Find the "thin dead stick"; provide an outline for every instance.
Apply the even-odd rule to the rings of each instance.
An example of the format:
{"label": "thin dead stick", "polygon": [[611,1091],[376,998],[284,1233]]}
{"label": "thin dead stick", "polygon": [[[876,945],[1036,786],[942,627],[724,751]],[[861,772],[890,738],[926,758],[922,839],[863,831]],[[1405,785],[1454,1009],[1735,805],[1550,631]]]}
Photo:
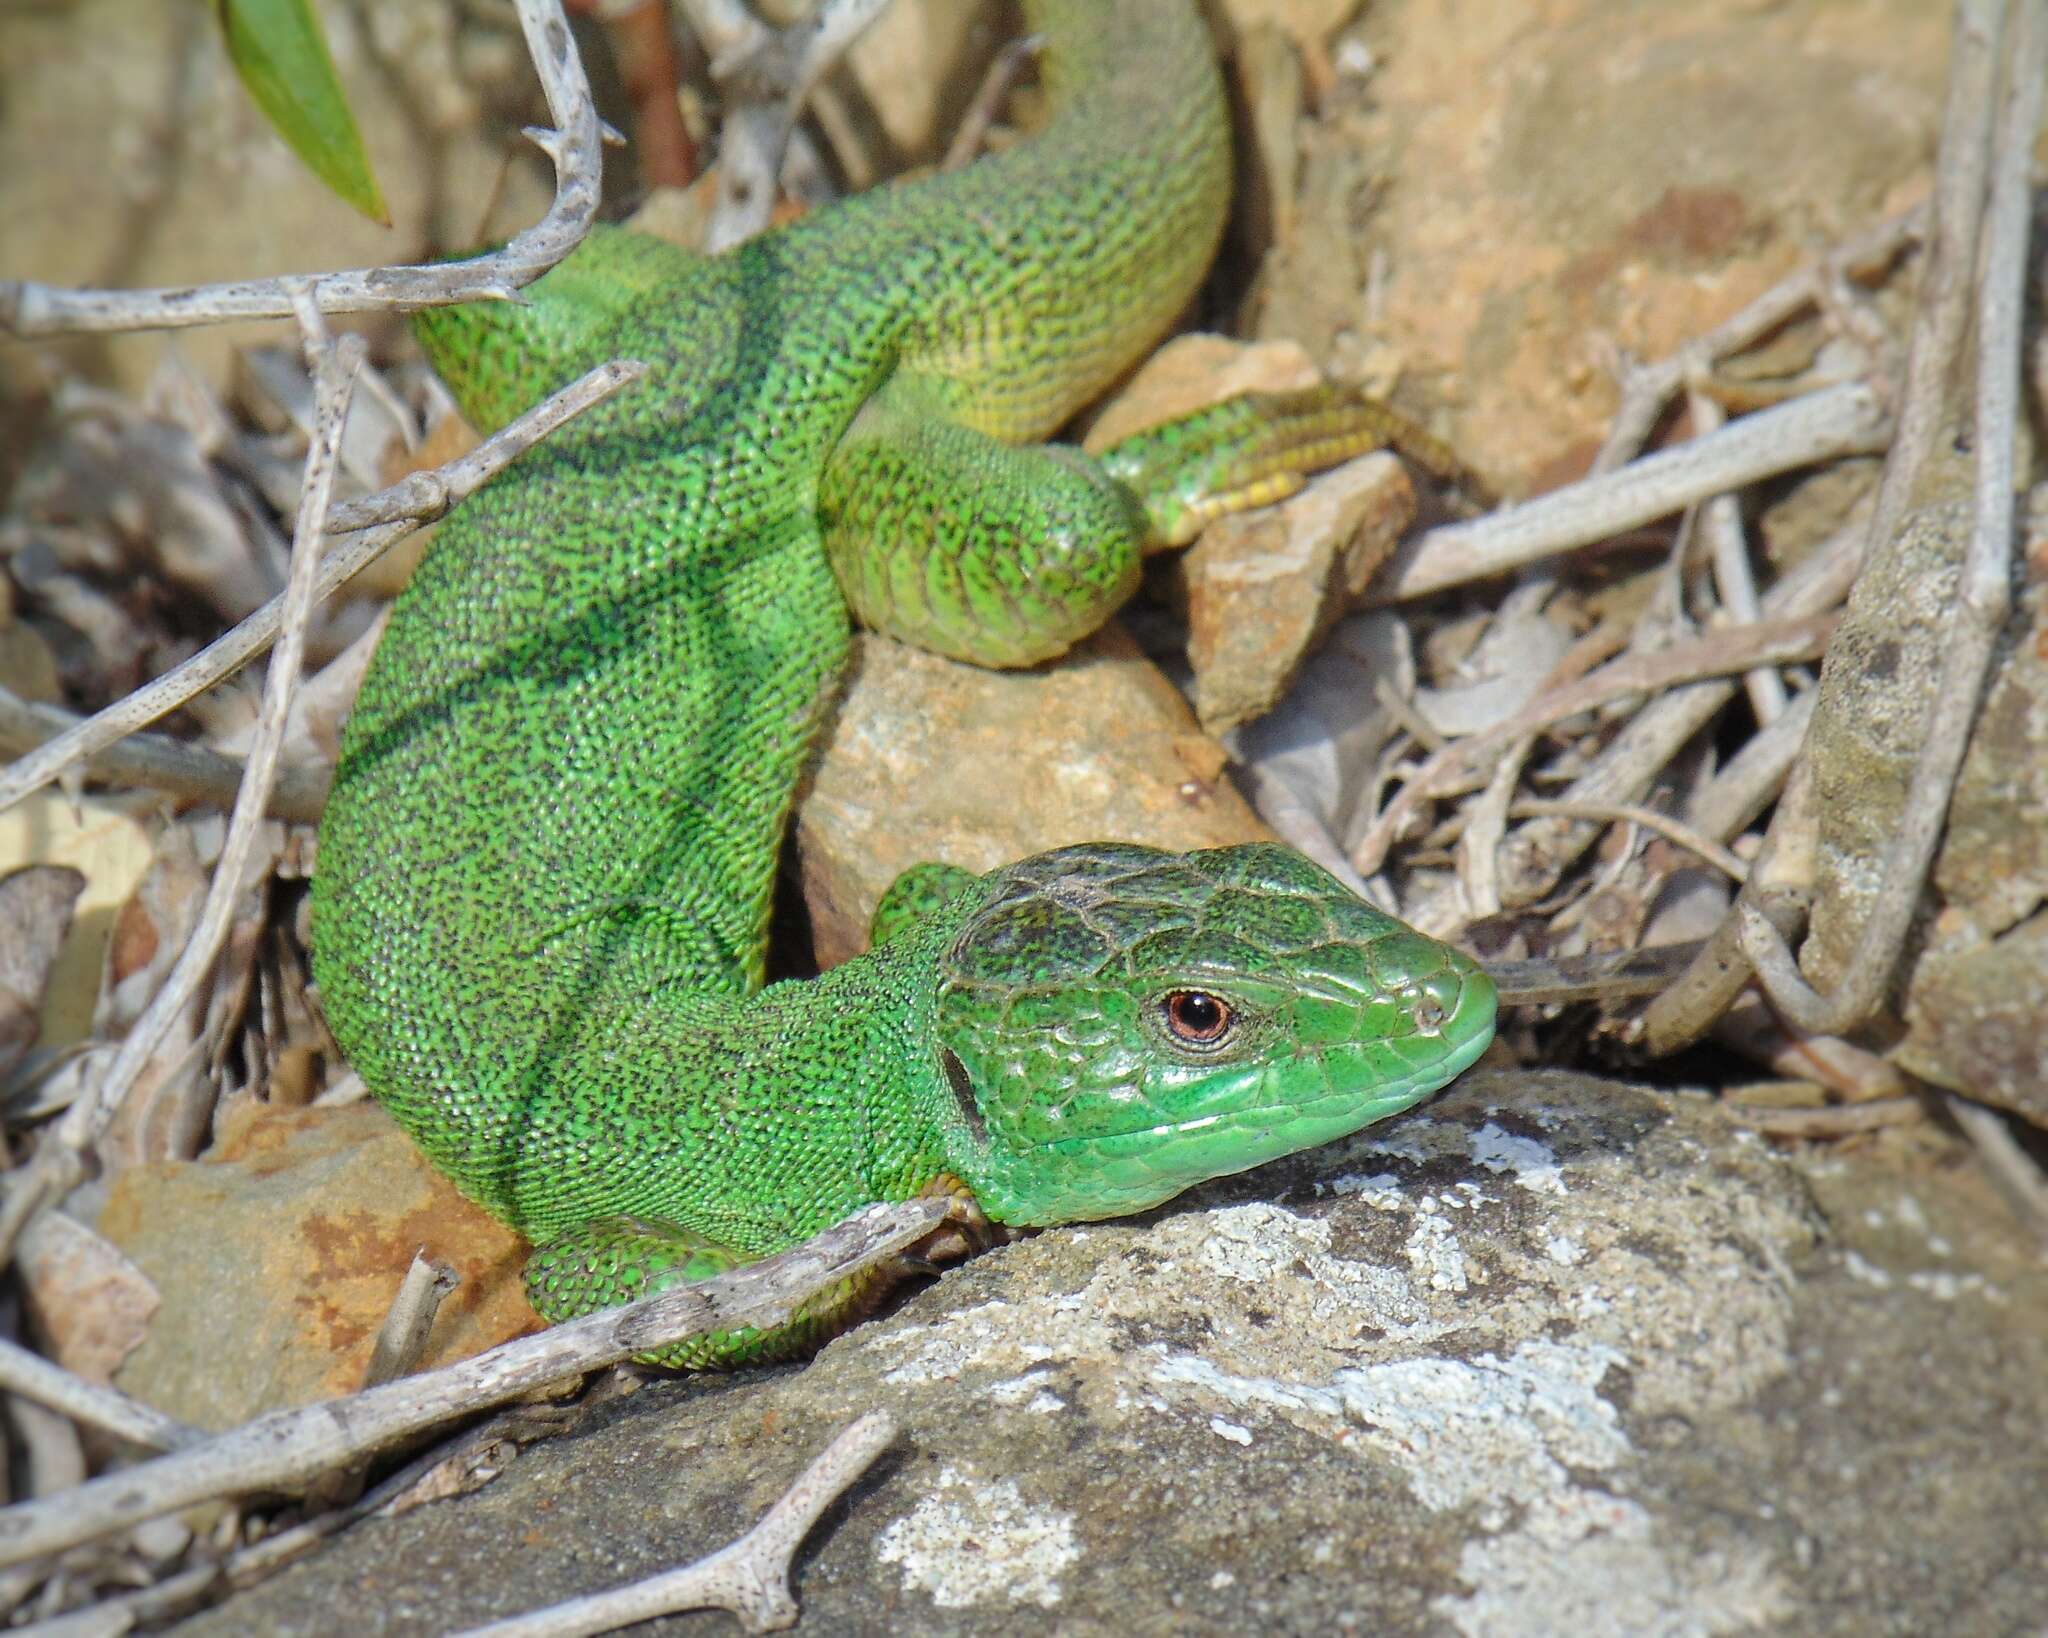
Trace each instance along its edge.
{"label": "thin dead stick", "polygon": [[1863,383],[1851,381],[1740,418],[1716,432],[1473,521],[1431,528],[1400,547],[1374,577],[1361,601],[1368,608],[1422,596],[1604,540],[1770,476],[1844,456],[1881,451],[1890,439],[1890,424],[1879,393]]}
{"label": "thin dead stick", "polygon": [[2014,511],[2014,430],[2018,423],[2022,315],[2031,209],[2031,158],[2041,110],[2043,73],[2048,73],[2048,0],[2017,0],[2006,98],[1997,141],[1977,309],[1975,517],[1943,646],[1943,666],[1904,804],[1878,876],[1878,888],[1852,953],[1831,996],[1823,996],[1806,983],[1785,941],[1752,906],[1738,904],[1742,946],[1773,1005],[1790,1021],[1810,1033],[1839,1034],[1868,1018],[1882,1003],[1927,879],[1998,640],[2011,608]]}
{"label": "thin dead stick", "polygon": [[1504,1006],[1535,1006],[1587,1001],[1608,1001],[1658,993],[1701,952],[1699,940],[1598,955],[1545,958],[1485,964]]}
{"label": "thin dead stick", "polygon": [[1989,1176],[2048,1251],[2048,1177],[2016,1140],[2005,1118],[1994,1110],[1952,1094],[1947,1099],[1948,1112],[1971,1141]]}
{"label": "thin dead stick", "polygon": [[1483,790],[1464,809],[1465,828],[1458,845],[1460,881],[1463,887],[1467,915],[1474,920],[1496,915],[1501,908],[1498,847],[1505,836],[1509,807],[1523,767],[1537,744],[1534,735],[1518,739],[1499,759]]}
{"label": "thin dead stick", "polygon": [[368,1388],[409,1374],[420,1362],[441,1303],[461,1283],[454,1270],[417,1251],[379,1330],[362,1382]]}
{"label": "thin dead stick", "polygon": [[[231,806],[245,770],[242,760],[166,736],[137,732],[87,758],[85,770],[90,777],[110,784],[140,787],[225,808]],[[0,687],[0,754],[21,756],[79,727],[85,719],[60,707],[23,700]],[[325,765],[291,765],[280,769],[270,794],[269,817],[304,822],[316,820],[323,809],[333,770]]]}
{"label": "thin dead stick", "polygon": [[961,169],[978,156],[1005,97],[1044,45],[1043,35],[1028,35],[1006,42],[991,63],[958,126],[939,167],[943,173]]}
{"label": "thin dead stick", "polygon": [[808,18],[779,31],[771,30],[736,0],[682,0],[687,18],[708,52],[712,75],[734,96],[721,135],[717,198],[705,235],[705,247],[714,254],[751,238],[768,225],[774,206],[785,153],[805,96],[867,27],[885,10],[890,0],[824,0]]}
{"label": "thin dead stick", "polygon": [[17,1179],[0,1211],[0,1267],[10,1258],[20,1229],[41,1204],[68,1191],[83,1175],[82,1156],[96,1141],[172,1025],[190,1005],[214,963],[243,889],[245,868],[262,825],[287,726],[289,707],[300,669],[342,433],[357,373],[366,353],[361,337],[350,335],[329,346],[308,286],[302,282],[293,290],[316,387],[315,429],[307,452],[279,630],[267,675],[257,727],[217,865],[195,928],[168,977],[123,1040],[99,1087],[76,1101],[38,1147],[25,1175]]}
{"label": "thin dead stick", "polygon": [[101,1606],[94,1605],[16,1630],[36,1638],[121,1638],[132,1629],[132,1620],[104,1611]]}
{"label": "thin dead stick", "polygon": [[350,1397],[270,1414],[201,1444],[38,1501],[0,1509],[0,1568],[17,1564],[203,1501],[299,1489],[338,1467],[367,1458],[441,1424],[493,1407],[555,1382],[669,1347],[693,1335],[743,1327],[769,1328],[785,1322],[804,1299],[901,1251],[947,1222],[950,1204],[930,1198],[867,1208],[801,1245],[711,1280],[683,1285],[637,1303],[594,1314],[500,1346],[462,1362],[391,1382]]}
{"label": "thin dead stick", "polygon": [[1882,269],[1924,235],[1928,207],[1923,203],[1883,222],[1772,287],[1733,316],[1656,363],[1632,366],[1623,372],[1621,403],[1591,471],[1613,471],[1637,455],[1672,398],[1690,382],[1701,378],[1720,360],[1740,353],[1804,311],[1827,304],[1836,281]]}
{"label": "thin dead stick", "polygon": [[[1742,624],[1762,618],[1739,502],[1734,494],[1725,493],[1706,500],[1699,513],[1699,527],[1709,555],[1715,587],[1721,606],[1732,620]],[[1759,726],[1769,726],[1787,707],[1787,690],[1783,679],[1776,670],[1762,669],[1746,674],[1742,683]],[[1725,423],[1720,405],[1707,393],[1696,388],[1688,394],[1692,417],[1703,435],[1717,429]]]}
{"label": "thin dead stick", "polygon": [[1623,656],[1564,687],[1547,692],[1515,715],[1481,733],[1455,741],[1430,758],[1379,815],[1352,853],[1354,868],[1367,876],[1377,870],[1388,849],[1427,799],[1458,793],[1517,740],[1619,698],[1749,669],[1759,664],[1784,664],[1818,658],[1836,622],[1832,614],[1718,631],[1653,654]]}
{"label": "thin dead stick", "polygon": [[95,1608],[125,1616],[135,1623],[160,1622],[190,1611],[217,1588],[244,1591],[300,1559],[331,1536],[403,1498],[436,1469],[450,1462],[460,1462],[507,1437],[526,1417],[517,1407],[427,1451],[355,1499],[235,1550],[225,1559],[201,1565],[134,1592],[102,1600]]}
{"label": "thin dead stick", "polygon": [[1789,1033],[1762,999],[1753,991],[1746,991],[1715,1024],[1714,1035],[1743,1056],[1764,1065],[1784,1078],[1815,1084],[1834,1094],[1839,1102],[1861,1103],[1905,1095],[1915,1089],[1904,1073],[1884,1059],[1840,1037]]}
{"label": "thin dead stick", "polygon": [[[365,1389],[408,1375],[416,1368],[424,1354],[441,1302],[461,1283],[454,1271],[417,1250],[377,1334],[362,1380]],[[328,1473],[308,1489],[308,1502],[317,1509],[345,1506],[361,1493],[367,1474],[367,1464],[358,1462]]]}
{"label": "thin dead stick", "polygon": [[1598,803],[1567,800],[1524,799],[1514,802],[1509,810],[1512,817],[1552,816],[1590,820],[1602,823],[1629,823],[1650,830],[1701,858],[1739,884],[1748,878],[1748,866],[1721,844],[1671,815],[1634,803]]}
{"label": "thin dead stick", "polygon": [[[556,167],[556,194],[544,218],[493,253],[463,262],[367,269],[318,275],[313,280],[315,307],[324,314],[412,310],[467,301],[517,299],[517,292],[563,259],[584,237],[599,204],[603,131],[559,0],[515,0],[526,41],[544,90],[555,130],[527,130]],[[301,280],[273,278],[202,286],[130,291],[69,290],[31,282],[0,281],[0,327],[22,337],[189,326],[235,320],[292,318],[290,288]]]}
{"label": "thin dead stick", "polygon": [[1871,549],[1893,538],[1909,504],[1921,468],[1948,415],[1949,385],[1969,320],[1990,155],[2001,27],[2007,0],[1957,0],[1925,263],[1899,400],[1897,432],[1885,464],[1869,526]]}
{"label": "thin dead stick", "polygon": [[1774,1136],[1821,1138],[1841,1136],[1917,1122],[1925,1118],[1926,1108],[1918,1097],[1907,1096],[1847,1104],[1831,1104],[1814,1107],[1772,1107],[1723,1102],[1717,1105],[1724,1118],[1735,1125]]}
{"label": "thin dead stick", "polygon": [[1783,785],[1805,739],[1818,696],[1818,689],[1808,688],[1792,697],[1783,716],[1749,738],[1735,756],[1689,798],[1683,818],[1699,833],[1726,842],[1762,815]]}
{"label": "thin dead stick", "polygon": [[191,1447],[208,1435],[112,1388],[85,1380],[12,1341],[0,1338],[0,1389],[11,1391],[79,1422],[99,1429],[131,1443],[159,1452]]}
{"label": "thin dead stick", "polygon": [[[398,512],[394,521],[362,532],[326,555],[320,564],[314,596],[325,598],[401,539],[468,496],[519,455],[574,416],[609,397],[646,373],[642,363],[620,360],[600,366],[516,419],[461,459],[340,510],[357,515],[389,503]],[[263,606],[187,661],[48,742],[0,773],[0,811],[23,799],[75,763],[95,755],[237,671],[269,646],[277,631],[284,601],[281,597]]]}
{"label": "thin dead stick", "polygon": [[530,1614],[470,1629],[463,1638],[583,1638],[686,1609],[721,1608],[733,1613],[748,1634],[794,1627],[801,1613],[789,1586],[794,1553],[821,1516],[869,1467],[895,1436],[895,1423],[885,1411],[869,1411],[843,1430],[748,1533],[724,1548],[692,1564],[614,1591],[571,1600]]}
{"label": "thin dead stick", "polygon": [[[1704,943],[1693,962],[1650,1002],[1632,1034],[1653,1057],[1675,1052],[1706,1034],[1729,1010],[1749,986],[1754,971],[1740,949],[1740,920],[1731,912]],[[1767,875],[1769,839],[1764,853],[1751,866],[1751,880],[1743,889],[1788,938],[1805,926],[1807,906],[1804,895],[1758,888]]]}
{"label": "thin dead stick", "polygon": [[[1649,791],[1660,771],[1736,696],[1732,681],[1704,681],[1671,690],[1650,701],[1614,737],[1561,795],[1563,800],[1600,803],[1633,802]],[[1852,580],[1866,540],[1859,522],[1853,521],[1763,595],[1763,616],[1774,619],[1816,615],[1833,608]],[[1537,820],[1522,826],[1506,844],[1505,855],[1514,862],[1507,898],[1515,904],[1531,903],[1551,890],[1574,861],[1599,837],[1599,826],[1572,820]],[[1698,827],[1724,842],[1757,813],[1749,813],[1729,829]],[[1774,726],[1758,735],[1780,749],[1786,760],[1798,751],[1800,740],[1792,739],[1788,753],[1774,736]],[[1814,708],[1811,697],[1799,711],[1801,736]],[[1773,785],[1783,782],[1784,770],[1779,769]]]}

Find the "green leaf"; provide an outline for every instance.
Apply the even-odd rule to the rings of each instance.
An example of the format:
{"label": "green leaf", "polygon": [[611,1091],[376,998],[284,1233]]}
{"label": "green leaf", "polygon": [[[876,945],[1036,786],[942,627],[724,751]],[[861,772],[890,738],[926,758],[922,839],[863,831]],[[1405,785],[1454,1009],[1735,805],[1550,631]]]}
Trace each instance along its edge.
{"label": "green leaf", "polygon": [[229,55],[245,89],[291,148],[335,193],[365,216],[389,226],[389,216],[310,0],[213,0]]}

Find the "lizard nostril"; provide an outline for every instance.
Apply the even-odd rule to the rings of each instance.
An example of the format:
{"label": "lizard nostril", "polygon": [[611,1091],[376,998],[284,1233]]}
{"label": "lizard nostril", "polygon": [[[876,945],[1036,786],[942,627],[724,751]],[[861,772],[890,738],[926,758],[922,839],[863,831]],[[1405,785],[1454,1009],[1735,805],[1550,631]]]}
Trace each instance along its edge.
{"label": "lizard nostril", "polygon": [[1414,1004],[1411,1015],[1416,1028],[1420,1033],[1433,1034],[1439,1030],[1445,1021],[1447,1014],[1443,1006],[1433,998],[1425,997]]}

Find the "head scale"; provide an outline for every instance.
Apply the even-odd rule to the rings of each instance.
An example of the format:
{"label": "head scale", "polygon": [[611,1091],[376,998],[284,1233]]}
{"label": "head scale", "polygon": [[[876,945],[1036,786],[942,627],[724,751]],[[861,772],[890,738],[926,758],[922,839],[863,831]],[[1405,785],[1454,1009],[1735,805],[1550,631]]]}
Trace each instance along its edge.
{"label": "head scale", "polygon": [[1494,986],[1471,960],[1365,904],[1328,873],[1288,849],[1262,844],[1183,854],[1099,843],[1038,855],[985,878],[981,900],[941,955],[936,1018],[940,1063],[959,1114],[947,1123],[947,1158],[992,1219],[1018,1225],[1094,1219],[1142,1210],[1204,1180],[1335,1138],[1411,1105],[1450,1080],[1482,1052],[1493,1031]]}

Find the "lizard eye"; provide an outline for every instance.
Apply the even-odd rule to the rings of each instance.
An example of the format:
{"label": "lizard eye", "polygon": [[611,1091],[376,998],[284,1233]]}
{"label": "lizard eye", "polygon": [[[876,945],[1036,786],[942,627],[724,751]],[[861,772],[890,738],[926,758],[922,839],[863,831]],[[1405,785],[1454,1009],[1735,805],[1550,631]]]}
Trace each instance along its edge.
{"label": "lizard eye", "polygon": [[1234,1010],[1221,999],[1207,992],[1196,990],[1178,990],[1169,993],[1162,1002],[1162,1012],[1167,1029],[1175,1039],[1188,1045],[1207,1046],[1217,1044],[1229,1033],[1235,1022]]}

